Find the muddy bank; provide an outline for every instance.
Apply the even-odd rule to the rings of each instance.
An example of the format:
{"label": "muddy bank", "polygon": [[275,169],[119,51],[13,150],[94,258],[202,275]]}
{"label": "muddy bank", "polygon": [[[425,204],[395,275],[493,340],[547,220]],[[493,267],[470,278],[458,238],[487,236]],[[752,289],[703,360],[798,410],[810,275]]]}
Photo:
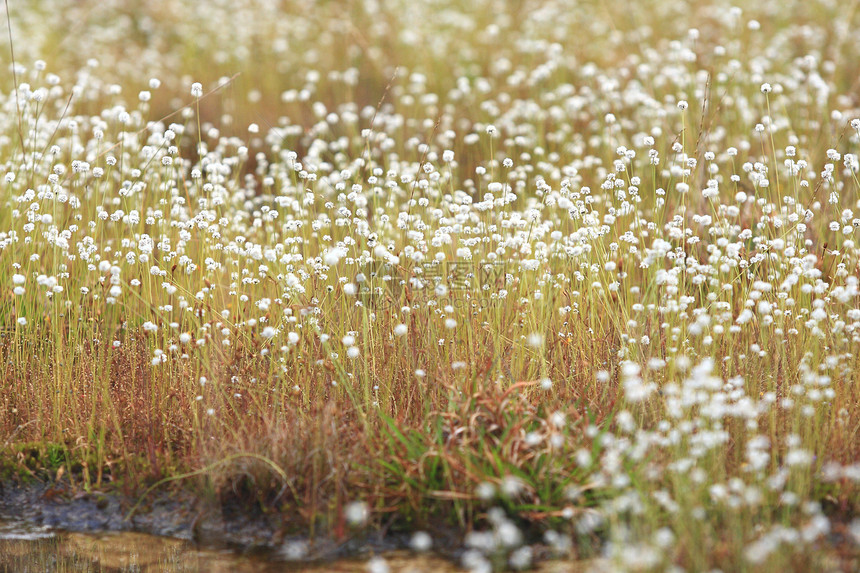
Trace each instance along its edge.
{"label": "muddy bank", "polygon": [[[231,503],[220,504],[205,500],[186,491],[175,490],[150,493],[129,517],[130,512],[140,498],[114,492],[82,491],[65,483],[43,484],[25,484],[5,482],[0,484],[0,520],[22,522],[36,527],[82,533],[111,532],[135,532],[192,542],[197,546],[215,549],[229,549],[240,554],[258,556],[270,559],[311,563],[347,558],[356,558],[408,548],[409,538],[406,534],[356,533],[342,540],[321,536],[310,537],[285,533],[288,525],[277,512],[268,513]],[[444,544],[447,549],[441,552],[447,559],[456,559],[460,549],[450,533]]]}
{"label": "muddy bank", "polygon": [[[81,547],[98,547],[100,564],[115,559],[127,559],[125,545],[134,540],[145,554],[158,557],[151,565],[158,570],[178,571],[187,569],[158,569],[163,550],[181,555],[182,559],[205,560],[204,570],[216,570],[224,563],[225,570],[239,570],[247,565],[252,570],[266,570],[272,564],[289,570],[365,571],[368,560],[380,555],[393,563],[403,563],[403,568],[391,566],[391,571],[457,571],[471,551],[465,548],[466,532],[442,524],[423,528],[432,537],[432,551],[418,554],[410,548],[414,531],[393,531],[384,524],[378,529],[354,530],[340,539],[330,536],[304,534],[289,517],[277,511],[263,512],[260,508],[228,498],[210,499],[178,487],[152,491],[143,499],[113,490],[86,492],[65,482],[21,482],[13,480],[0,483],[0,523],[11,527],[12,537],[0,530],[0,553],[13,549],[22,552],[22,560],[41,553],[52,554],[73,547],[70,558],[92,559]],[[523,529],[521,549],[528,551],[528,560],[540,571],[578,571],[591,561],[570,560],[570,553],[553,550],[542,542],[537,532]],[[503,568],[511,555],[505,551],[486,555],[492,562]],[[16,532],[22,532],[26,541],[38,540],[42,547],[34,549],[32,544],[8,545],[16,539]]]}

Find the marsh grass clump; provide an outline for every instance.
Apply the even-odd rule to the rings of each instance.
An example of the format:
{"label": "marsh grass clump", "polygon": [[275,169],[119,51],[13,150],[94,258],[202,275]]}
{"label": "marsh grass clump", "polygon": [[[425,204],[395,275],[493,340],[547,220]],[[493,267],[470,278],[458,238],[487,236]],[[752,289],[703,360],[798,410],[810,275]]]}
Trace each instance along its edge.
{"label": "marsh grass clump", "polygon": [[463,565],[476,571],[527,568],[545,555],[592,559],[612,570],[847,570],[858,565],[860,345],[860,104],[857,87],[860,11],[831,2],[762,2],[744,10],[723,2],[569,6],[563,2],[373,3],[302,5],[250,2],[99,2],[65,7],[43,0],[10,11],[15,60],[0,89],[0,327],[0,359],[3,369],[0,440],[4,466],[92,491],[114,486],[136,493],[168,483],[283,517],[284,529],[345,538],[369,529],[410,532],[415,550],[438,549],[446,531],[463,532]]}

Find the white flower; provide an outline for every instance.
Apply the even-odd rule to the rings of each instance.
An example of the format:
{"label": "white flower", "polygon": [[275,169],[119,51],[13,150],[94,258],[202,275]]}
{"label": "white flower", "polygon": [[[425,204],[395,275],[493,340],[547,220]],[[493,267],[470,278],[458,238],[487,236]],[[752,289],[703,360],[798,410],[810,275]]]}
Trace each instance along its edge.
{"label": "white flower", "polygon": [[544,344],[544,335],[540,333],[533,333],[527,336],[527,341],[528,345],[533,348],[537,349],[541,348]]}
{"label": "white flower", "polygon": [[327,251],[323,257],[323,260],[326,265],[330,267],[337,265],[341,258],[341,254],[339,249],[332,249]]}
{"label": "white flower", "polygon": [[401,323],[401,324],[396,325],[394,328],[394,332],[395,336],[401,337],[407,334],[408,328],[406,325]]}
{"label": "white flower", "polygon": [[198,98],[202,96],[203,95],[203,91],[202,84],[198,82],[194,82],[191,87],[191,95],[194,97]]}
{"label": "white flower", "polygon": [[379,556],[375,556],[368,561],[367,565],[367,569],[368,573],[390,573],[390,568],[387,562],[383,557]]}
{"label": "white flower", "polygon": [[421,531],[413,533],[410,543],[411,548],[415,551],[420,552],[428,551],[432,546],[432,537],[428,533]]}
{"label": "white flower", "polygon": [[266,326],[261,333],[262,338],[270,339],[276,336],[277,332],[276,329],[270,326]]}
{"label": "white flower", "polygon": [[486,501],[490,500],[494,498],[496,494],[496,489],[493,483],[489,482],[480,482],[476,488],[476,494],[479,499]]}
{"label": "white flower", "polygon": [[356,527],[364,525],[367,521],[369,517],[369,509],[366,503],[359,501],[354,501],[347,505],[344,510],[344,516],[350,525]]}

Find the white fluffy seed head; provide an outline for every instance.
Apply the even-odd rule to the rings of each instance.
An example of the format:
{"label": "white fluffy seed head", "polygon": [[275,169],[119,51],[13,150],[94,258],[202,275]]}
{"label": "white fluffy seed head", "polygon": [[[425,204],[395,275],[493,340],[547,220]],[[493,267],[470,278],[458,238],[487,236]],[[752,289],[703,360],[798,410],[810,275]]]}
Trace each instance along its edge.
{"label": "white fluffy seed head", "polygon": [[410,541],[410,546],[414,551],[421,552],[428,551],[432,546],[432,537],[427,533],[423,531],[419,531],[414,533]]}
{"label": "white fluffy seed head", "polygon": [[544,335],[541,333],[530,333],[527,338],[527,344],[534,349],[538,349],[544,346]]}
{"label": "white fluffy seed head", "polygon": [[330,267],[335,266],[339,263],[340,259],[340,253],[338,249],[332,249],[327,251],[323,257],[324,263]]}
{"label": "white fluffy seed head", "polygon": [[261,336],[264,338],[269,339],[273,338],[277,334],[276,329],[270,326],[266,326],[261,333]]}
{"label": "white fluffy seed head", "polygon": [[364,526],[369,518],[369,509],[366,503],[362,501],[353,501],[346,505],[344,512],[344,516],[349,525],[356,527]]}

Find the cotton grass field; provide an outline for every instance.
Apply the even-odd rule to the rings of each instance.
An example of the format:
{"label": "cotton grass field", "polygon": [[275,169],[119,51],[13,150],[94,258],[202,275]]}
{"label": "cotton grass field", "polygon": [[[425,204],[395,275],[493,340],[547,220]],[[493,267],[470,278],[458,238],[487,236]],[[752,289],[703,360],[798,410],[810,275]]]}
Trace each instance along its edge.
{"label": "cotton grass field", "polygon": [[[457,564],[472,572],[521,569],[555,557],[604,571],[856,571],[860,566],[860,155],[860,3],[828,1],[692,2],[432,1],[294,2],[286,0],[8,1],[0,92],[0,322],[2,479],[62,482],[79,491],[121,491],[145,498],[152,491],[189,490],[217,504],[228,499],[280,517],[287,531],[340,539],[373,531],[407,533],[415,551],[445,549],[455,531]],[[369,571],[388,571],[384,558],[369,560]],[[285,547],[285,556],[301,557],[302,547]]]}

